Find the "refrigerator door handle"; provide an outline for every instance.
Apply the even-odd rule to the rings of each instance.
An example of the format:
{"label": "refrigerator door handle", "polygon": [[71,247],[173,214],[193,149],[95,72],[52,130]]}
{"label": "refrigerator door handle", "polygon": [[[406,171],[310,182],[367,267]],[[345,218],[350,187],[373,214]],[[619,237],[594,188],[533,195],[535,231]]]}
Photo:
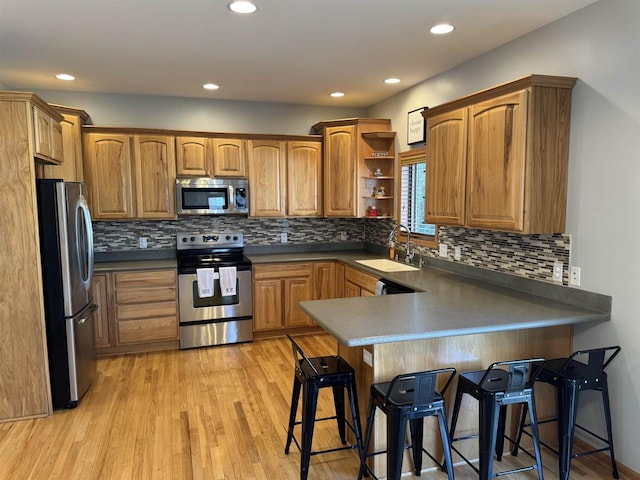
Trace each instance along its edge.
{"label": "refrigerator door handle", "polygon": [[[82,281],[87,290],[92,282],[94,266],[93,237],[92,224],[91,217],[87,202],[84,196],[80,195],[78,199],[78,203],[77,208],[83,213],[76,217],[78,220],[76,226],[77,230],[76,241],[77,242],[76,249],[78,255],[79,265],[86,265],[86,278],[84,270],[81,273]],[[80,245],[81,239],[85,240],[84,245]],[[80,229],[84,230],[80,235]]]}

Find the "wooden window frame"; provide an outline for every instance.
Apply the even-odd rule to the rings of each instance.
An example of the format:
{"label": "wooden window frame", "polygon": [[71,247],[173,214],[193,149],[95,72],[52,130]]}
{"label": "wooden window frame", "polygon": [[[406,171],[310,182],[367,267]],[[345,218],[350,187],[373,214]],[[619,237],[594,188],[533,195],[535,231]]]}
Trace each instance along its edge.
{"label": "wooden window frame", "polygon": [[[422,162],[428,163],[428,147],[423,147],[398,153],[398,160],[396,168],[397,188],[398,194],[396,200],[396,222],[400,224],[402,199],[403,194],[402,187],[402,165],[414,164]],[[433,248],[437,248],[438,240],[438,227],[436,224],[436,233],[432,236],[411,232],[411,239],[417,246]],[[408,236],[398,228],[396,239],[397,242],[406,242]]]}

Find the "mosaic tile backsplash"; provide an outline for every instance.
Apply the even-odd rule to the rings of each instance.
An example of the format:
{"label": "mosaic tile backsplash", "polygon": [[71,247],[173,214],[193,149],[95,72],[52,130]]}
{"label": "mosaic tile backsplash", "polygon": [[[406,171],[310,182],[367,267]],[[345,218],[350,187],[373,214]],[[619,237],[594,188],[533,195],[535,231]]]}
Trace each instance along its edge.
{"label": "mosaic tile backsplash", "polygon": [[[261,219],[227,216],[213,217],[195,216],[169,221],[94,222],[95,252],[106,252],[138,250],[138,237],[147,237],[149,249],[175,249],[177,234],[183,232],[220,231],[239,231],[244,233],[246,245],[281,245],[281,234],[286,231],[289,244],[338,243],[342,241],[364,242],[387,247],[393,220],[383,219],[327,219],[311,218]],[[568,286],[568,270],[570,250],[570,238],[569,234],[527,235],[444,226],[438,228],[438,243],[448,245],[448,260],[453,261],[454,245],[461,248],[461,262],[467,265],[552,283],[553,262],[560,261],[565,265],[563,283]],[[436,250],[428,248],[419,248],[423,255],[440,258]],[[404,244],[396,242],[396,250],[404,251]]]}

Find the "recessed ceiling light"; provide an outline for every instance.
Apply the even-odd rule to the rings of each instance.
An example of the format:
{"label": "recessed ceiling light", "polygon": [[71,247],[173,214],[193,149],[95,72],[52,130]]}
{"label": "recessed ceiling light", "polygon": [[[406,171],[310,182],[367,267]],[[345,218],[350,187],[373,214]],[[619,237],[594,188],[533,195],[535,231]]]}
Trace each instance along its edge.
{"label": "recessed ceiling light", "polygon": [[345,94],[342,92],[334,92],[330,94],[330,96],[335,97],[343,97]]}
{"label": "recessed ceiling light", "polygon": [[219,89],[219,86],[217,84],[211,83],[207,83],[203,85],[203,88],[209,90],[215,90]]}
{"label": "recessed ceiling light", "polygon": [[70,81],[75,80],[75,77],[69,74],[61,73],[56,75],[56,78],[60,80]]}
{"label": "recessed ceiling light", "polygon": [[243,0],[232,1],[227,7],[232,11],[236,13],[243,14],[248,14],[253,13],[257,10],[257,6],[253,3],[249,1]]}
{"label": "recessed ceiling light", "polygon": [[401,80],[397,78],[389,78],[384,80],[384,83],[389,84],[395,84],[400,83]]}
{"label": "recessed ceiling light", "polygon": [[437,35],[450,33],[454,30],[453,26],[449,24],[443,23],[444,24],[439,24],[432,27],[431,26],[430,32],[433,34],[437,34]]}

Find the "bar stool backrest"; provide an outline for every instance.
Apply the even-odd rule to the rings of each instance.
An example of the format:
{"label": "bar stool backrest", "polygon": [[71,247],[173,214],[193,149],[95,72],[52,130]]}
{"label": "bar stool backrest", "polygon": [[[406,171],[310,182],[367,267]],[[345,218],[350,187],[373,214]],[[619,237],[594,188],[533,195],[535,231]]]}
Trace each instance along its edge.
{"label": "bar stool backrest", "polygon": [[496,370],[506,371],[503,367],[508,367],[508,375],[506,387],[504,388],[505,393],[512,393],[521,392],[527,388],[531,388],[535,380],[546,362],[545,358],[536,358],[532,359],[496,362],[489,366],[479,383],[479,388],[492,391],[491,382],[502,381],[505,375],[497,375]]}
{"label": "bar stool backrest", "polygon": [[[434,370],[426,371],[415,373],[401,374],[394,377],[390,384],[385,397],[385,403],[396,403],[392,401],[399,394],[409,393],[413,390],[413,406],[425,405],[434,401],[436,394],[443,395],[451,383],[456,372],[455,368],[445,368]],[[447,373],[449,374],[444,386],[439,392],[437,389],[438,377]]]}
{"label": "bar stool backrest", "polygon": [[[563,364],[559,372],[561,374],[567,374],[571,377],[571,371],[576,368],[576,362],[586,365],[586,369],[581,369],[580,376],[589,379],[594,379],[601,375],[605,369],[618,354],[621,350],[620,346],[605,347],[578,351],[573,353]],[[581,360],[586,356],[586,363]]]}
{"label": "bar stool backrest", "polygon": [[302,374],[306,376],[319,377],[320,373],[302,349],[294,339],[288,334],[287,335],[292,345],[292,351],[294,359],[295,366]]}

